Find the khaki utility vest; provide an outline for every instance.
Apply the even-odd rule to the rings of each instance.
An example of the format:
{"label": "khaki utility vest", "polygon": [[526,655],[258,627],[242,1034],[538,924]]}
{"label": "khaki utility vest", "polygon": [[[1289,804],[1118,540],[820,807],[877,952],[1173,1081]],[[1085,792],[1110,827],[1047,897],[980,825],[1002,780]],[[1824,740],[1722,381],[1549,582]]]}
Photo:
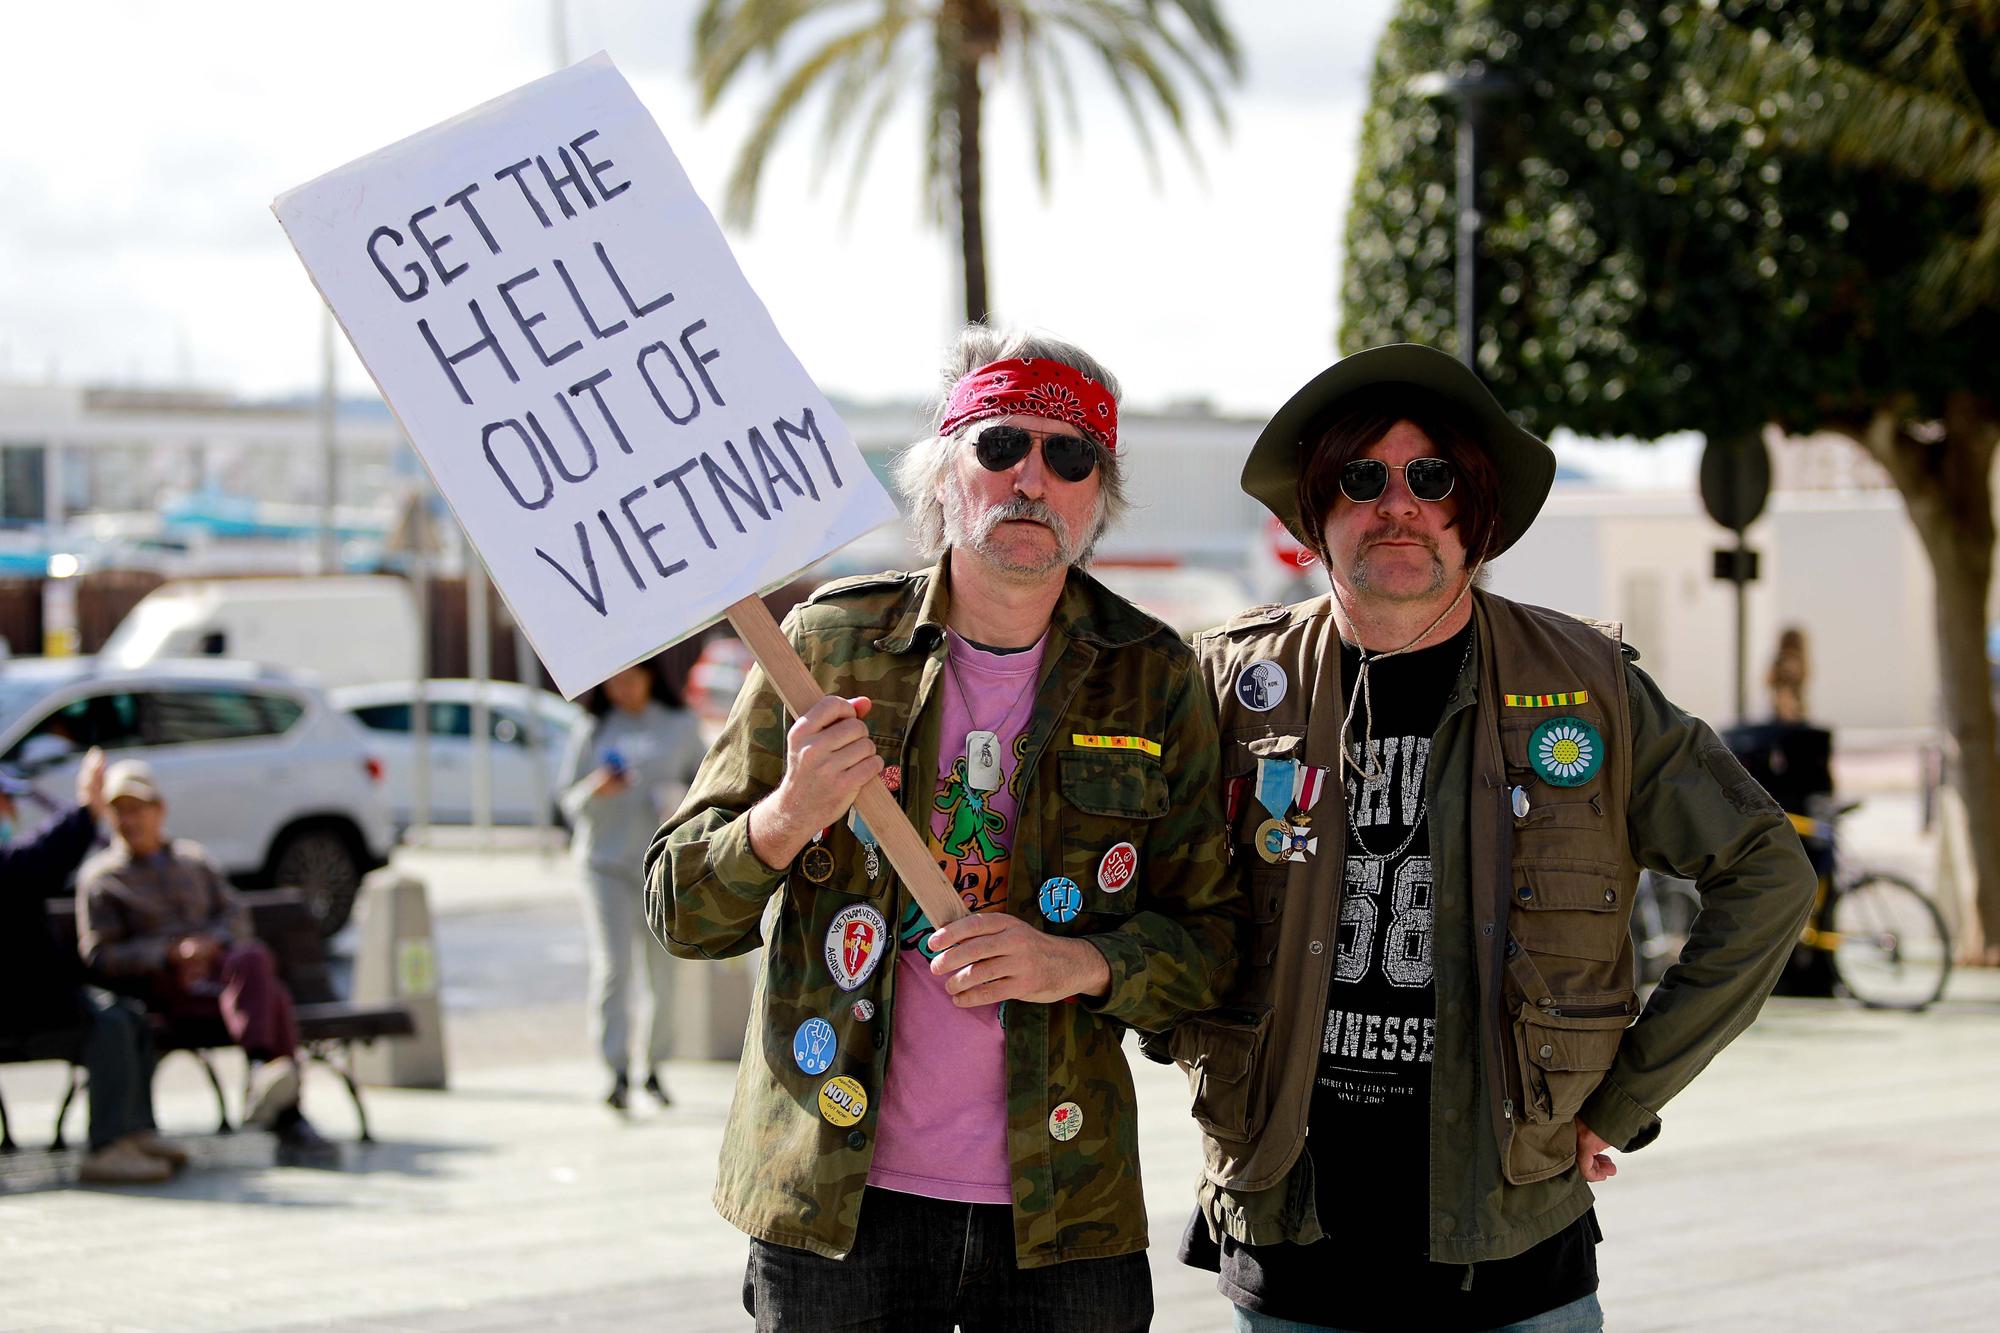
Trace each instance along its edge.
{"label": "khaki utility vest", "polygon": [[[1441,989],[1447,974],[1477,986],[1467,998],[1478,1017],[1487,1104],[1506,1179],[1519,1185],[1557,1175],[1575,1160],[1574,1117],[1613,1062],[1624,1029],[1637,1013],[1628,925],[1637,872],[1626,831],[1632,748],[1621,628],[1516,603],[1481,591],[1473,593],[1475,649],[1438,734],[1458,738],[1431,751],[1424,796],[1435,814],[1440,790],[1455,790],[1465,818],[1430,829],[1437,898],[1460,894],[1466,937],[1432,941]],[[1175,1030],[1172,1057],[1188,1072],[1211,1185],[1238,1192],[1265,1191],[1283,1182],[1302,1150],[1341,911],[1348,812],[1338,749],[1346,694],[1329,597],[1293,607],[1256,607],[1195,641],[1218,701],[1224,778],[1254,778],[1258,757],[1291,759],[1329,771],[1311,818],[1318,849],[1302,861],[1267,864],[1249,841],[1267,814],[1246,798],[1232,825],[1233,865],[1251,905],[1237,987],[1226,1007]],[[1575,765],[1567,746],[1534,764],[1529,746],[1544,722],[1576,719],[1587,744],[1603,746],[1594,771],[1574,787],[1546,780],[1549,763]],[[1257,662],[1275,663],[1288,684],[1277,703],[1244,675]]]}

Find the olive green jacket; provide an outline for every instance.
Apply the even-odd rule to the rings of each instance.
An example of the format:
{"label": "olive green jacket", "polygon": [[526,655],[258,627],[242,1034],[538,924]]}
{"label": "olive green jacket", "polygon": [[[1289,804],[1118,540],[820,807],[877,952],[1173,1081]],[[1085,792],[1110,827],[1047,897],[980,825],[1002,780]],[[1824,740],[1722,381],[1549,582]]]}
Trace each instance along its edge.
{"label": "olive green jacket", "polygon": [[[1669,703],[1609,627],[1475,592],[1473,650],[1444,705],[1424,778],[1435,884],[1432,953],[1437,1003],[1430,1111],[1430,1259],[1465,1264],[1517,1255],[1577,1219],[1592,1201],[1574,1161],[1578,1118],[1621,1151],[1642,1147],[1660,1132],[1659,1110],[1753,1019],[1797,938],[1812,897],[1815,877],[1786,819],[1705,724]],[[1322,1237],[1304,1134],[1341,914],[1347,797],[1337,754],[1346,695],[1329,597],[1292,607],[1258,607],[1195,641],[1219,707],[1225,779],[1251,774],[1259,757],[1291,758],[1332,771],[1311,822],[1320,831],[1317,854],[1304,863],[1268,865],[1246,845],[1263,811],[1240,812],[1233,866],[1251,905],[1237,985],[1225,1006],[1177,1028],[1168,1049],[1189,1075],[1206,1154],[1200,1200],[1212,1227],[1245,1243],[1311,1242]],[[1628,928],[1639,867],[1695,879],[1704,902],[1678,964],[1639,1009]],[[1582,722],[1602,740],[1601,766],[1575,787],[1545,782],[1529,751],[1543,721]],[[1275,663],[1290,682],[1284,698],[1271,702],[1238,683],[1257,661]]]}
{"label": "olive green jacket", "polygon": [[[1017,753],[1017,815],[1006,910],[1045,931],[1089,939],[1110,965],[1109,993],[1080,1003],[1006,1005],[1007,1114],[1017,1261],[1025,1267],[1133,1252],[1146,1246],[1133,1087],[1121,1045],[1126,1027],[1159,1032],[1217,1002],[1232,980],[1239,897],[1225,870],[1213,706],[1190,651],[1169,629],[1074,570],[1054,612],[1033,711]],[[722,1216],[753,1236],[840,1259],[852,1249],[894,1026],[896,927],[910,898],[886,863],[878,880],[865,875],[863,848],[844,824],[826,834],[834,867],[767,869],[749,847],[746,812],[783,778],[789,715],[761,669],[753,671],[681,810],[656,836],[646,858],[646,912],[651,929],[677,957],[722,958],[765,946],[714,1198]],[[944,562],[927,572],[846,580],[826,587],[786,619],[787,634],[828,692],[873,700],[865,722],[886,762],[901,769],[900,798],[914,825],[928,829],[935,786],[948,589]],[[838,1038],[832,1067],[809,1077],[793,1057],[794,1034],[811,1018],[827,1019]],[[1043,918],[1037,890],[1058,875],[1079,886],[1082,911],[1064,924]],[[1134,881],[1101,889],[1097,865],[1120,842],[1139,852]],[[867,1107],[850,1125],[852,1098],[822,1115],[821,1090],[836,1076],[857,1082]],[[1051,1113],[1068,1102],[1082,1109],[1082,1130],[1064,1141],[1051,1134]],[[842,951],[857,920],[861,952]],[[882,920],[888,937],[868,943]]]}

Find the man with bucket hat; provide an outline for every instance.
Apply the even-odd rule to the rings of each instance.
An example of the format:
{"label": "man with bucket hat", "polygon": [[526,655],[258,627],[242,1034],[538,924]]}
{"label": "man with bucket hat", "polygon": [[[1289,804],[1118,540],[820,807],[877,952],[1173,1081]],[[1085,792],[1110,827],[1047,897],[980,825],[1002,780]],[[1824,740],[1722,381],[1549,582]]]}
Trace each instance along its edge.
{"label": "man with bucket hat", "polygon": [[[1617,1172],[1608,1152],[1637,1150],[1660,1133],[1660,1108],[1753,1019],[1795,940],[1812,895],[1813,874],[1783,815],[1708,727],[1664,698],[1616,627],[1513,602],[1477,587],[1479,568],[1517,542],[1543,506],[1556,469],[1548,446],[1513,422],[1471,370],[1430,347],[1374,347],[1341,360],[1298,391],[1260,434],[1241,482],[1325,563],[1331,592],[1301,605],[1256,607],[1195,641],[1218,704],[1232,867],[1252,908],[1236,984],[1226,1007],[1176,1027],[1170,1053],[1189,1073],[1206,1159],[1182,1258],[1217,1271],[1240,1328],[1599,1328],[1591,1185]],[[1640,866],[1696,880],[1704,903],[1680,960],[1643,1005],[1635,993],[1627,922]]]}

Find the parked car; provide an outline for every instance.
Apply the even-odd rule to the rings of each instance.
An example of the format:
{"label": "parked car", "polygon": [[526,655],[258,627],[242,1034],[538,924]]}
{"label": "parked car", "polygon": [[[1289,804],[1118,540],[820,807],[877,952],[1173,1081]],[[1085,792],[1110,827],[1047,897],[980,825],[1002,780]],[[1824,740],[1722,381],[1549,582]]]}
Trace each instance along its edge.
{"label": "parked car", "polygon": [[76,770],[85,749],[101,746],[111,759],[142,758],[153,767],[169,806],[169,833],[200,842],[238,885],[248,888],[284,886],[303,889],[322,932],[331,935],[348,920],[364,874],[386,863],[394,838],[380,759],[371,753],[368,736],[314,685],[273,668],[229,660],[168,661],[128,670],[91,657],[13,659],[0,663],[0,761],[28,775],[43,803],[56,808],[73,797]]}
{"label": "parked car", "polygon": [[[584,710],[553,693],[510,682],[489,682],[485,685],[489,719],[492,818],[495,823],[521,825],[557,822],[556,794],[563,777],[561,766],[574,730],[588,724]],[[440,679],[427,682],[430,788],[429,819],[438,824],[472,823],[472,704],[474,682],[467,679]],[[334,705],[352,715],[370,733],[373,748],[384,760],[388,801],[399,828],[414,823],[415,739],[413,730],[414,682],[403,681],[337,688],[329,693]]]}

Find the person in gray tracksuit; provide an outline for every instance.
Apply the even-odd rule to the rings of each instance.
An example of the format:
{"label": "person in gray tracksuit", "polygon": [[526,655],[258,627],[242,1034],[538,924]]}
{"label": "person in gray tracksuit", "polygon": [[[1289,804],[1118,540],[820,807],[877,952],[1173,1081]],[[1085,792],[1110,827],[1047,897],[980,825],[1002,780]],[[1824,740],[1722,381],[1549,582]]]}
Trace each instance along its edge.
{"label": "person in gray tracksuit", "polygon": [[573,831],[572,850],[580,867],[590,956],[591,1032],[614,1079],[605,1103],[622,1112],[629,1098],[630,993],[635,972],[643,973],[650,994],[646,1089],[664,1105],[670,1100],[656,1069],[669,1051],[668,955],[646,928],[643,913],[642,861],[654,832],[680,803],[706,752],[696,719],[657,671],[643,663],[623,669],[592,691],[586,701],[594,722],[576,733],[567,754],[559,804]]}

